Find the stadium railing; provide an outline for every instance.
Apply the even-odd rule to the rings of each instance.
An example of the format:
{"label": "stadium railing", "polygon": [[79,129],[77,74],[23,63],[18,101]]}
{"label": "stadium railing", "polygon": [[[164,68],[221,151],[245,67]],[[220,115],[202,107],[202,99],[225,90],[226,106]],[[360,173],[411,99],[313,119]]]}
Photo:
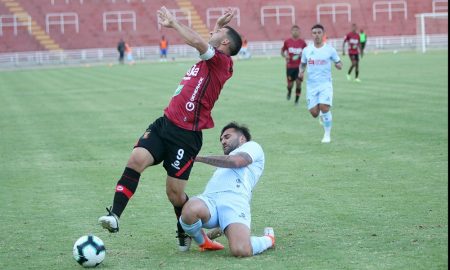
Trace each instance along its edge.
{"label": "stadium railing", "polygon": [[[42,51],[32,52],[24,52],[0,54],[0,69],[19,68],[35,67],[57,65],[77,65],[101,63],[115,64],[118,60],[118,53],[115,48],[98,48],[96,49],[68,50],[57,52]],[[369,37],[366,48],[366,53],[389,51],[413,51],[422,46],[423,38],[416,36],[401,36],[399,37]],[[272,41],[268,42],[249,42],[248,51],[255,57],[266,57],[279,56],[282,45],[282,41]],[[160,58],[159,46],[149,46],[147,47],[133,47],[133,54],[134,61],[158,61]],[[198,58],[198,54],[196,50],[186,45],[172,45],[169,50],[169,57],[171,60],[188,59],[194,59]],[[428,35],[426,41],[429,50],[435,49],[448,50],[448,34],[443,35]],[[327,42],[336,48],[338,51],[342,49],[342,39],[329,39]],[[306,41],[310,43],[311,39]]]}

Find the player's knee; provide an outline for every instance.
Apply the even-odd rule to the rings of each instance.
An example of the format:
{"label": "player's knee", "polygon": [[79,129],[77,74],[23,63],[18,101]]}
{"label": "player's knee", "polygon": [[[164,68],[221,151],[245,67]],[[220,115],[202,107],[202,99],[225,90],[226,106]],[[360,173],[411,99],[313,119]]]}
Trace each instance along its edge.
{"label": "player's knee", "polygon": [[202,219],[202,221],[205,217],[205,211],[209,211],[206,209],[204,209],[202,204],[195,200],[189,200],[183,207],[182,214],[182,218],[185,223],[192,224],[196,222],[197,220]]}
{"label": "player's knee", "polygon": [[191,216],[199,211],[199,208],[195,202],[195,201],[190,200],[192,201],[188,201],[183,207],[182,215],[184,216],[187,215]]}
{"label": "player's knee", "polygon": [[319,111],[311,110],[310,112],[312,116],[312,117],[317,118],[319,115]]}
{"label": "player's knee", "polygon": [[146,168],[151,165],[152,161],[152,158],[150,154],[147,150],[135,148],[132,153],[127,163],[127,167],[128,167],[140,173],[142,173],[145,169]]}
{"label": "player's knee", "polygon": [[248,257],[253,256],[253,253],[251,247],[247,245],[233,245],[235,246],[230,247],[231,254],[236,257]]}

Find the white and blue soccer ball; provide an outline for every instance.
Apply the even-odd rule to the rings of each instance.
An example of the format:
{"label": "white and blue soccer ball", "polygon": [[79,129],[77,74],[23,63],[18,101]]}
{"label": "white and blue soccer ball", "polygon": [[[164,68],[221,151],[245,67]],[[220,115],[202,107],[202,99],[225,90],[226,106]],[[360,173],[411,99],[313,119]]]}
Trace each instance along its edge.
{"label": "white and blue soccer ball", "polygon": [[104,261],[106,251],[105,246],[102,240],[96,236],[92,235],[86,235],[79,238],[75,243],[73,247],[73,257],[81,266],[86,267],[95,267],[102,263],[103,259]]}

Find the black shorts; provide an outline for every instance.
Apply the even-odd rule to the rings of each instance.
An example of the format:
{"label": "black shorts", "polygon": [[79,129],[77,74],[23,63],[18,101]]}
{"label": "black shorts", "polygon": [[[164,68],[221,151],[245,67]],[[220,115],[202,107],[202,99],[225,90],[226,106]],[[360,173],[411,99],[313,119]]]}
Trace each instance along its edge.
{"label": "black shorts", "polygon": [[287,77],[288,81],[294,81],[298,79],[299,75],[299,68],[287,68]]}
{"label": "black shorts", "polygon": [[141,138],[140,138],[135,146],[147,149],[151,154],[155,160],[154,166],[162,162],[168,176],[183,180],[188,180],[195,158],[198,154],[202,146],[202,131],[191,131],[180,128],[171,122],[168,118],[164,116],[158,119],[152,124],[148,128]]}
{"label": "black shorts", "polygon": [[360,59],[359,54],[350,54],[349,56],[351,60],[352,61],[356,61],[357,63]]}
{"label": "black shorts", "polygon": [[366,42],[362,42],[361,45],[361,49],[364,50],[366,46]]}

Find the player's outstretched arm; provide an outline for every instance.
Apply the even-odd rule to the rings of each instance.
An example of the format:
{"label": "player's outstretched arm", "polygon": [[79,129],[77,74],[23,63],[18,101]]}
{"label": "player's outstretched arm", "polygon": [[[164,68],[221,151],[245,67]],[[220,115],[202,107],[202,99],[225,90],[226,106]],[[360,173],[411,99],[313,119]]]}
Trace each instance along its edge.
{"label": "player's outstretched arm", "polygon": [[195,160],[197,162],[205,163],[206,164],[217,167],[224,168],[240,168],[245,167],[251,164],[253,161],[251,157],[248,153],[242,152],[241,152],[234,155],[212,156],[202,157],[204,156],[197,156]]}
{"label": "player's outstretched arm", "polygon": [[168,28],[172,28],[176,30],[183,38],[188,45],[193,47],[198,50],[201,55],[207,52],[209,45],[199,34],[190,28],[178,22],[172,14],[167,8],[163,6],[158,12],[159,22],[161,26]]}

